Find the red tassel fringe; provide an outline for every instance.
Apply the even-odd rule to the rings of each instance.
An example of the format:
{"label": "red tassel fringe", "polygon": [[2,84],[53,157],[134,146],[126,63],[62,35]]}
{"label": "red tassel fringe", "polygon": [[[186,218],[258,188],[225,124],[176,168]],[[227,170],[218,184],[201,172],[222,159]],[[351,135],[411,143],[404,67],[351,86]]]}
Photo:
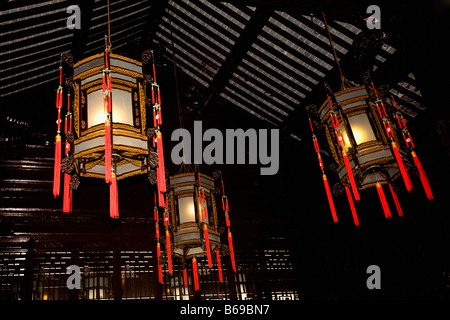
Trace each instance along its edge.
{"label": "red tassel fringe", "polygon": [[353,219],[355,226],[359,226],[359,221],[354,204],[351,193],[350,189],[347,187],[345,187],[346,192],[349,203],[351,210]]}
{"label": "red tassel fringe", "polygon": [[232,235],[230,230],[228,230],[228,243],[229,245],[230,255],[232,266],[233,271],[236,273],[236,266],[235,262],[234,249],[232,239]]}
{"label": "red tassel fringe", "polygon": [[222,283],[223,283],[223,277],[221,261],[220,256],[220,251],[218,250],[216,250],[216,256],[218,268],[219,281]]}
{"label": "red tassel fringe", "polygon": [[172,260],[171,244],[170,239],[170,235],[168,230],[166,230],[166,242],[167,252],[168,266],[168,270],[169,274],[172,274],[173,269]]}
{"label": "red tassel fringe", "polygon": [[334,204],[333,200],[329,186],[328,182],[327,177],[324,173],[323,175],[323,179],[326,192],[327,195],[330,208],[330,209],[332,213],[333,220],[335,223],[339,221],[338,220]]}
{"label": "red tassel fringe", "polygon": [[351,187],[356,201],[359,201],[360,199],[359,193],[355,182],[352,170],[346,151],[342,151],[342,153],[346,169],[349,181],[350,181]]}
{"label": "red tassel fringe", "polygon": [[209,236],[208,229],[206,224],[204,224],[204,227],[203,232],[204,230],[205,243],[207,252],[208,266],[210,268],[212,268],[212,263],[211,252],[209,240]]}
{"label": "red tassel fringe", "polygon": [[118,189],[116,175],[113,171],[111,174],[110,195],[110,217],[114,219],[115,219],[119,218],[119,214],[118,193]]}
{"label": "red tassel fringe", "polygon": [[414,162],[418,169],[420,176],[421,181],[428,199],[433,200],[434,199],[429,182],[427,175],[419,159],[414,151],[411,152]]}
{"label": "red tassel fringe", "polygon": [[380,183],[377,182],[376,185],[377,191],[381,202],[386,219],[392,217],[391,214],[384,192]]}
{"label": "red tassel fringe", "polygon": [[111,183],[111,175],[112,177],[111,168],[111,151],[112,153],[111,146],[111,123],[109,119],[106,119],[105,124],[105,157],[104,161],[105,165],[105,182],[107,183]]}
{"label": "red tassel fringe", "polygon": [[187,270],[186,266],[183,270],[183,279],[184,287],[187,288],[188,286],[188,279]]}
{"label": "red tassel fringe", "polygon": [[408,173],[404,165],[399,151],[395,142],[393,140],[392,144],[392,148],[401,173],[403,179],[406,187],[407,191],[410,192],[413,190],[413,186]]}
{"label": "red tassel fringe", "polygon": [[157,131],[157,146],[158,158],[157,179],[158,192],[159,200],[159,206],[161,207],[165,207],[164,194],[167,191],[166,188],[165,172],[164,159],[162,136],[161,132]]}
{"label": "red tassel fringe", "polygon": [[389,184],[390,189],[394,202],[396,206],[397,211],[400,217],[403,217],[403,214],[402,209],[399,202],[397,195],[394,190],[391,184]]}
{"label": "red tassel fringe", "polygon": [[161,243],[157,242],[157,255],[158,271],[158,275],[159,283],[163,283],[162,266],[161,267],[160,261],[161,251],[160,244]]}
{"label": "red tassel fringe", "polygon": [[60,179],[61,171],[61,136],[58,134],[55,139],[56,143],[55,144],[55,153],[54,170],[53,191],[54,198],[58,197],[60,193],[60,183],[61,177]]}
{"label": "red tassel fringe", "polygon": [[71,198],[70,185],[71,175],[67,173],[64,173],[64,186],[63,205],[63,213],[71,213]]}
{"label": "red tassel fringe", "polygon": [[195,291],[199,291],[200,290],[199,283],[198,270],[196,257],[195,259],[195,256],[192,260],[193,271],[194,283],[194,287]]}

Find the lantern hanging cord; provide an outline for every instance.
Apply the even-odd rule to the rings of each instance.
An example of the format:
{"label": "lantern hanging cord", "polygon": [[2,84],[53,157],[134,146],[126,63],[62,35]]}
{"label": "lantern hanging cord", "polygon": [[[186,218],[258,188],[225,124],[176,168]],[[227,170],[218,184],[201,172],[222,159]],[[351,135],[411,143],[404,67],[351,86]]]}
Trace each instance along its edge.
{"label": "lantern hanging cord", "polygon": [[339,70],[341,79],[341,90],[345,89],[345,83],[347,83],[350,87],[350,83],[346,80],[344,75],[338,58],[337,55],[331,35],[327,21],[327,19],[324,11],[322,11],[322,14],[324,22],[325,28],[327,32],[329,40],[333,53],[334,58]]}
{"label": "lantern hanging cord", "polygon": [[107,0],[107,22],[108,28],[107,45],[107,50],[110,51],[111,47],[112,47],[111,42],[110,21],[110,2],[111,1]]}
{"label": "lantern hanging cord", "polygon": [[[172,23],[171,18],[171,13],[168,7],[168,15],[170,34],[171,38],[170,39],[171,43],[172,55],[174,74],[176,90],[177,104],[178,115],[180,128],[184,129],[184,119],[183,119],[180,95],[180,92],[177,71],[177,67],[175,53],[175,47],[173,39]],[[183,160],[180,168],[179,173],[185,172],[185,173],[193,171],[190,165],[186,164],[184,150],[185,150],[184,137],[182,137],[183,155]]]}

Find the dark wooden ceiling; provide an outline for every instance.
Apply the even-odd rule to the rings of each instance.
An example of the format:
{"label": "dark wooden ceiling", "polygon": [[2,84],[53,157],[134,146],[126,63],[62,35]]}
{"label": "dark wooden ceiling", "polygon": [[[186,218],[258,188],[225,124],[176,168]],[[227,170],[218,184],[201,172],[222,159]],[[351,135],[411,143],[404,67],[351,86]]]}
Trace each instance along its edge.
{"label": "dark wooden ceiling", "polygon": [[[140,0],[136,1],[111,1],[111,38],[114,52],[128,55],[138,59],[143,50],[157,47],[164,64],[171,66],[173,47],[178,67],[196,96],[183,107],[196,109],[203,114],[218,99],[230,105],[230,112],[237,108],[275,127],[287,128],[294,138],[298,133],[291,122],[295,115],[303,112],[304,104],[316,98],[315,93],[322,92],[322,81],[339,79],[321,13],[325,11],[338,57],[344,65],[344,74],[354,83],[361,83],[361,71],[370,70],[374,75],[382,74],[379,80],[389,85],[407,119],[414,119],[427,108],[415,76],[416,68],[407,55],[410,48],[404,45],[403,29],[395,28],[417,17],[408,13],[406,3],[383,4],[382,31],[369,31],[366,26],[366,4],[356,1],[347,1],[344,5],[330,1],[307,1],[299,4],[295,1],[187,1]],[[0,98],[9,98],[13,100],[31,89],[57,83],[60,52],[70,52],[77,60],[102,51],[107,30],[107,14],[106,1],[80,1],[81,29],[67,29],[66,22],[70,14],[66,12],[67,7],[78,2],[65,0],[45,1],[17,1],[3,1],[1,10],[2,22],[0,36]]]}

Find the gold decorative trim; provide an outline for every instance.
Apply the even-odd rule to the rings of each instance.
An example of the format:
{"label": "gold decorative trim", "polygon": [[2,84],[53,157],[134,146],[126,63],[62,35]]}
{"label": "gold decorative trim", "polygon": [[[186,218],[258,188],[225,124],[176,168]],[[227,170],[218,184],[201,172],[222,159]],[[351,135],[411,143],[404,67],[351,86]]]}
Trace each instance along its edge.
{"label": "gold decorative trim", "polygon": [[[115,77],[111,77],[112,86],[114,89],[114,85],[120,84],[131,87],[135,88],[138,86],[134,83],[129,81],[116,78]],[[103,80],[102,78],[90,82],[83,85],[81,88],[83,90],[87,88],[91,87],[98,84],[103,84]]]}
{"label": "gold decorative trim", "polygon": [[113,145],[114,149],[120,150],[123,151],[128,151],[133,153],[137,155],[148,155],[148,150],[143,149],[139,148],[131,147],[120,145]]}
{"label": "gold decorative trim", "polygon": [[335,97],[336,96],[339,96],[343,94],[351,92],[356,91],[363,89],[365,89],[365,86],[363,85],[360,86],[347,88],[343,90],[338,91],[333,93]]}
{"label": "gold decorative trim", "polygon": [[142,62],[136,60],[123,56],[111,53],[109,54],[110,58],[113,58],[129,62],[137,65],[141,67],[142,67]]}
{"label": "gold decorative trim", "polygon": [[[124,136],[129,137],[136,138],[143,141],[147,141],[149,137],[140,134],[140,133],[131,132],[121,129],[115,129],[113,124],[113,136]],[[75,145],[88,140],[95,138],[99,136],[103,136],[105,135],[104,128],[104,124],[103,126],[102,124],[103,128],[99,128],[95,131],[89,132],[87,135],[86,133],[81,137],[74,141]]]}
{"label": "gold decorative trim", "polygon": [[[385,157],[372,160],[367,162],[361,163],[360,164],[361,169],[363,170],[366,168],[376,164],[382,164],[393,163],[394,159],[394,157],[392,156],[390,157]],[[342,170],[345,166],[344,161],[340,162],[338,167],[337,170],[338,172]],[[351,161],[354,159],[351,157],[349,157],[349,161]],[[344,177],[348,174],[346,172],[343,177]]]}
{"label": "gold decorative trim", "polygon": [[145,95],[145,86],[144,89],[142,85],[139,81],[139,96],[140,102],[141,122],[141,130],[142,134],[145,134],[146,130],[146,114]]}
{"label": "gold decorative trim", "polygon": [[87,173],[80,172],[80,176],[82,177],[95,178],[99,178],[104,179],[105,176],[101,174],[91,173],[85,172]]}
{"label": "gold decorative trim", "polygon": [[133,71],[125,69],[119,67],[111,66],[110,69],[113,72],[115,72],[130,76],[134,78],[143,78],[143,77],[142,73],[140,73]]}
{"label": "gold decorative trim", "polygon": [[[131,148],[126,146],[118,145],[114,145],[114,149],[124,151],[128,151],[133,153],[136,155],[148,155],[148,150],[146,150],[138,148]],[[93,153],[101,151],[102,153],[104,150],[104,146],[98,146],[100,147],[96,147],[85,150],[81,152],[77,153],[74,154],[74,158],[81,158]]]}
{"label": "gold decorative trim", "polygon": [[[138,133],[140,132],[139,128],[136,128],[130,125],[118,123],[113,123],[113,129],[120,129],[130,131],[134,131],[132,132]],[[148,139],[146,135],[142,135],[143,139],[145,136],[145,140],[149,140]]]}
{"label": "gold decorative trim", "polygon": [[[127,124],[117,123],[113,123],[113,129],[121,129],[127,131],[132,131],[139,134],[140,132],[139,128],[136,128],[132,126]],[[104,130],[104,123],[101,123],[89,128],[83,132],[82,133],[83,136],[92,132],[94,132],[98,130]],[[145,135],[141,136],[146,138],[144,139],[147,140],[147,136]]]}
{"label": "gold decorative trim", "polygon": [[103,63],[102,65],[89,69],[73,77],[74,80],[81,79],[79,80],[83,80],[95,74],[102,73],[105,66]]}
{"label": "gold decorative trim", "polygon": [[[371,148],[367,150],[362,150],[357,152],[357,157],[362,156],[376,152],[384,150],[390,150],[390,147],[387,145],[382,144],[382,142],[378,141],[370,141],[360,145],[362,147],[361,149],[365,148],[363,149]],[[379,147],[375,148],[373,147],[377,146]]]}
{"label": "gold decorative trim", "polygon": [[[146,168],[144,171],[138,170],[137,170],[123,174],[119,176],[117,176],[117,180],[121,180],[127,178],[131,176],[140,175],[138,174],[143,174],[147,173],[147,172]],[[85,173],[81,172],[80,175],[80,176],[84,177],[93,178],[97,178],[104,179],[104,174],[91,173],[87,172]]]}
{"label": "gold decorative trim", "polygon": [[212,209],[213,209],[214,227],[216,231],[218,228],[218,219],[216,203],[214,195],[211,195]]}
{"label": "gold decorative trim", "polygon": [[101,166],[103,165],[104,167],[104,160],[102,159],[98,159],[100,160],[89,162],[90,163],[85,163],[84,168],[86,170],[88,170],[96,166],[97,165],[101,165]]}
{"label": "gold decorative trim", "polygon": [[354,116],[356,116],[362,114],[366,114],[367,117],[367,110],[370,108],[365,104],[366,105],[362,105],[345,110],[342,110],[345,115],[348,119]]}
{"label": "gold decorative trim", "polygon": [[329,147],[332,153],[334,160],[339,164],[340,162],[338,154],[333,142],[332,137],[331,139],[331,134],[328,126],[325,126],[325,131],[328,144]]}
{"label": "gold decorative trim", "polygon": [[141,174],[144,174],[148,172],[146,168],[143,170],[141,170],[141,169],[126,173],[119,176],[117,176],[117,180],[121,180],[129,177]]}
{"label": "gold decorative trim", "polygon": [[[133,90],[129,87],[117,84],[112,83],[111,87],[117,89],[119,89],[130,92]],[[86,90],[87,95],[88,94],[95,91],[102,89],[102,85],[96,85],[98,86],[91,87]],[[114,92],[111,93],[114,94]]]}
{"label": "gold decorative trim", "polygon": [[87,88],[91,87],[98,84],[103,84],[103,79],[99,79],[92,81],[83,85],[81,88],[83,90]]}
{"label": "gold decorative trim", "polygon": [[80,92],[80,85],[79,87],[78,83],[74,82],[74,97],[73,101],[74,121],[74,128],[77,136],[79,137],[80,135],[80,118],[79,114],[80,112],[79,108]]}
{"label": "gold decorative trim", "polygon": [[96,54],[92,56],[86,58],[82,60],[81,60],[73,65],[73,67],[74,69],[83,64],[93,60],[97,58],[105,56],[104,55],[103,51],[102,53]]}
{"label": "gold decorative trim", "polygon": [[101,146],[93,148],[77,153],[74,153],[74,157],[75,159],[85,157],[86,155],[90,155],[97,152],[101,151],[102,153],[104,150],[104,146]]}
{"label": "gold decorative trim", "polygon": [[[338,103],[341,107],[356,102],[361,101],[365,101],[368,97],[368,95],[367,94],[359,96],[350,98],[342,101]],[[357,107],[359,107],[358,105]]]}
{"label": "gold decorative trim", "polygon": [[102,85],[99,85],[91,87],[86,90],[86,94],[90,94],[89,93],[99,90],[102,90],[102,88],[103,90]]}

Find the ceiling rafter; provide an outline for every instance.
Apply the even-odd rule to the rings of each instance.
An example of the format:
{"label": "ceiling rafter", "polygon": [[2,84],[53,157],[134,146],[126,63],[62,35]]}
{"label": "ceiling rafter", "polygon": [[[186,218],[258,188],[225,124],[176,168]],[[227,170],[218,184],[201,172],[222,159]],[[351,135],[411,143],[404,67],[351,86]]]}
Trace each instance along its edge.
{"label": "ceiling rafter", "polygon": [[233,48],[219,70],[208,89],[204,94],[202,99],[199,105],[203,113],[206,110],[208,105],[215,94],[220,94],[230,78],[232,74],[244,57],[251,44],[252,44],[272,14],[272,10],[261,9],[257,8],[250,19],[239,37],[235,43]]}

